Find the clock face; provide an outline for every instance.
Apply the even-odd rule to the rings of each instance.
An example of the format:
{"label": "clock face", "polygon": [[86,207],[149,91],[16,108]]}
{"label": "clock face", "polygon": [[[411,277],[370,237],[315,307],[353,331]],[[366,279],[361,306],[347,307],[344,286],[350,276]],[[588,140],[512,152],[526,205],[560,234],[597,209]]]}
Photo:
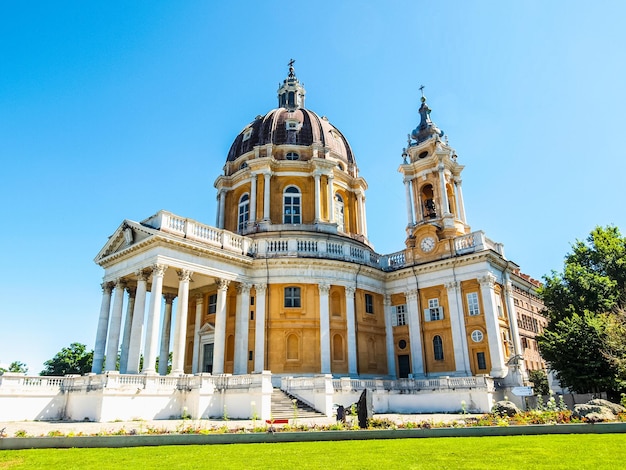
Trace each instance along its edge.
{"label": "clock face", "polygon": [[429,252],[433,250],[435,246],[435,240],[431,237],[427,237],[423,238],[420,244],[421,249],[425,252]]}

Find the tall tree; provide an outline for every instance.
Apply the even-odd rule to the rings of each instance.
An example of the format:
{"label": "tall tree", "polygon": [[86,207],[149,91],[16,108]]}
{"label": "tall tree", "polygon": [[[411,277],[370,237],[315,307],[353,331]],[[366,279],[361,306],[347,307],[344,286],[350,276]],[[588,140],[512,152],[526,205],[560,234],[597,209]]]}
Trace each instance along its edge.
{"label": "tall tree", "polygon": [[1,376],[4,372],[21,373],[26,373],[28,372],[28,368],[26,364],[19,361],[14,361],[9,365],[8,369],[0,368],[0,374]]}
{"label": "tall tree", "polygon": [[61,376],[69,374],[78,374],[82,375],[91,372],[93,357],[93,351],[86,351],[86,345],[79,343],[71,343],[70,347],[65,347],[52,358],[44,363],[45,368],[40,375],[47,376]]}
{"label": "tall tree", "polygon": [[605,390],[610,392],[622,389],[621,375],[615,359],[610,357],[609,350],[619,354],[625,350],[626,339],[610,332],[616,331],[615,313],[626,305],[626,239],[616,227],[596,227],[584,241],[576,241],[572,246],[572,252],[566,255],[562,274],[553,271],[550,276],[544,277],[544,286],[539,290],[549,317],[549,324],[539,339],[540,351],[557,375],[562,385],[581,393]]}

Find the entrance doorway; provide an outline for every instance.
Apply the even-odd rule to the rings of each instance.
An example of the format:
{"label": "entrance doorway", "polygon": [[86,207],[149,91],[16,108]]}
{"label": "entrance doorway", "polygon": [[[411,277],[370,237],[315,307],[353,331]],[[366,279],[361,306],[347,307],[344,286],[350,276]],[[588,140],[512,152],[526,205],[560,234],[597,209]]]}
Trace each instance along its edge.
{"label": "entrance doorway", "polygon": [[214,343],[203,344],[203,355],[202,368],[202,372],[208,373],[212,373],[213,369],[213,357]]}
{"label": "entrance doorway", "polygon": [[409,377],[410,369],[410,364],[409,355],[398,355],[398,378],[407,378]]}

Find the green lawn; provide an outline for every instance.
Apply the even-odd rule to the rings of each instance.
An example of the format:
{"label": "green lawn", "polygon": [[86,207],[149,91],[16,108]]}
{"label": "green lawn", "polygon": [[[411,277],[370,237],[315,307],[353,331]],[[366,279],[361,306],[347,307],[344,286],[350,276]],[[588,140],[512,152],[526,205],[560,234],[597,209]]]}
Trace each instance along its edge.
{"label": "green lawn", "polygon": [[57,469],[151,469],[155,468],[174,469],[220,468],[335,469],[349,468],[368,469],[472,468],[477,469],[495,468],[612,469],[626,468],[626,435],[620,434],[590,435],[551,435],[529,436],[413,439],[292,443],[146,447],[114,449],[44,449],[9,451],[0,451],[0,469],[42,468]]}

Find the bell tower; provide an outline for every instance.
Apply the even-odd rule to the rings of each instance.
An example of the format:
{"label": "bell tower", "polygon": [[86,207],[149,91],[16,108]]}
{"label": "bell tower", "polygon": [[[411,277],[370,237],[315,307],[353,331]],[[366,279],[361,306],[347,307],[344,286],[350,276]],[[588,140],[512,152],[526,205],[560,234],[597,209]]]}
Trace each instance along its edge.
{"label": "bell tower", "polygon": [[422,88],[421,105],[419,109],[420,122],[408,137],[408,144],[402,154],[403,162],[399,169],[405,185],[407,210],[406,245],[414,259],[424,258],[434,259],[450,250],[450,244],[445,241],[470,232],[470,228],[466,221],[461,185],[461,173],[464,167],[458,163],[455,150],[449,146],[443,132],[432,121],[430,117],[431,110],[426,101]]}

